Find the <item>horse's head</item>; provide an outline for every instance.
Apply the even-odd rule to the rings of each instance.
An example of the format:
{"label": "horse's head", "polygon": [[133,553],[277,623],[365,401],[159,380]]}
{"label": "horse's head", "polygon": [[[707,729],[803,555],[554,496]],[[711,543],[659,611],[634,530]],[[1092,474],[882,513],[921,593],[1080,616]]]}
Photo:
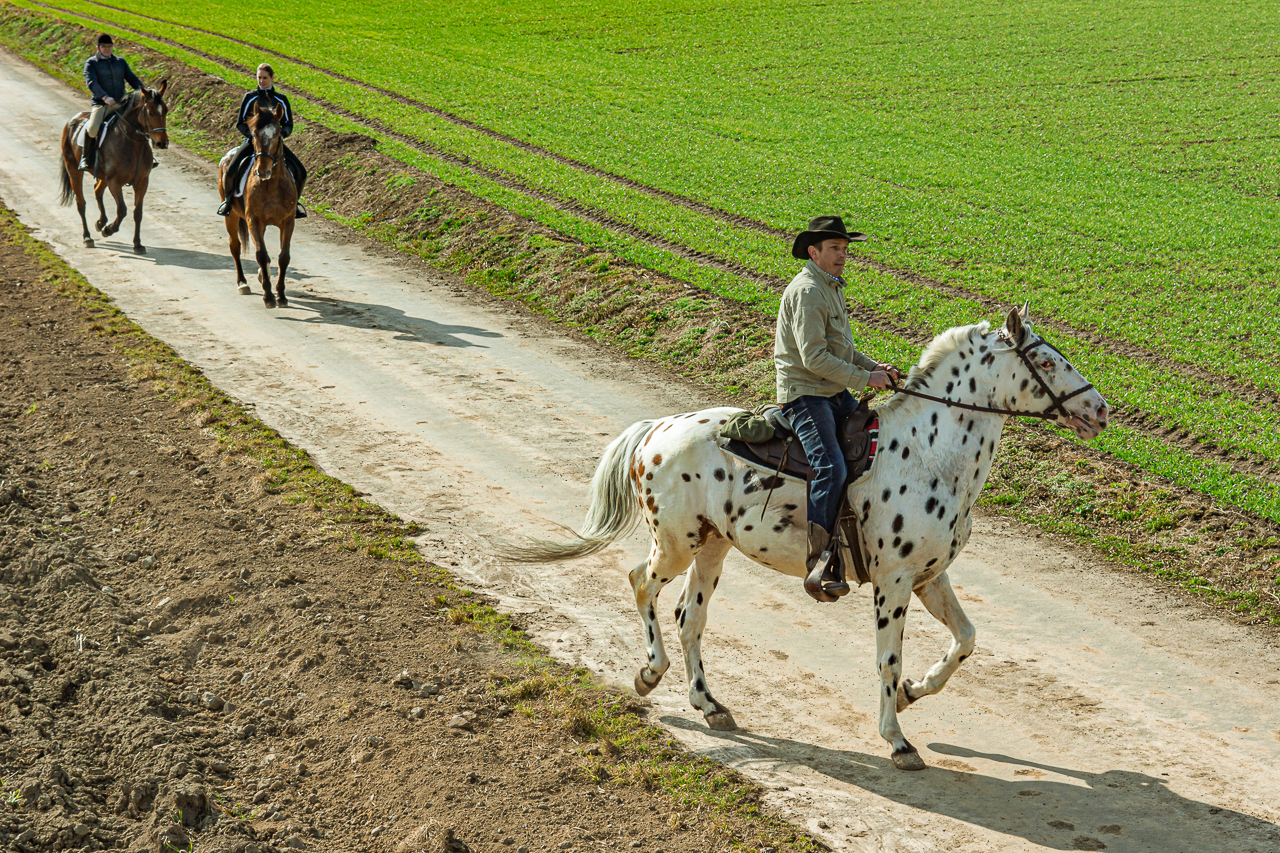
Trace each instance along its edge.
{"label": "horse's head", "polygon": [[169,142],[166,125],[166,117],[168,108],[163,99],[167,86],[167,77],[156,89],[142,89],[139,98],[135,122],[144,134],[148,136],[159,149],[167,149]]}
{"label": "horse's head", "polygon": [[274,169],[279,163],[283,150],[283,133],[281,127],[281,115],[270,100],[260,95],[253,102],[247,122],[251,135],[254,152],[254,170],[259,181],[270,180]]}
{"label": "horse's head", "polygon": [[1058,350],[1032,330],[1027,304],[1020,309],[1011,310],[997,336],[1008,348],[993,350],[994,355],[1004,354],[1010,360],[1011,380],[1007,385],[1002,404],[1011,410],[1044,412],[1048,420],[1073,430],[1079,438],[1088,439],[1097,437],[1108,424],[1109,410],[1106,400],[1068,361]]}

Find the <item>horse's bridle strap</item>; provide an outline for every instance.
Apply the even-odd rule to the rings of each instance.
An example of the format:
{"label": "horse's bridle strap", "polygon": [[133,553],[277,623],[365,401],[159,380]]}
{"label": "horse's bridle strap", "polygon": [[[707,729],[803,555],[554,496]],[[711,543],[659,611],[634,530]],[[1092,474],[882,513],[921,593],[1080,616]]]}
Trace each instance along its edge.
{"label": "horse's bridle strap", "polygon": [[1061,355],[1058,350],[1041,337],[1034,342],[1013,350],[1030,370],[1032,376],[1050,398],[1052,405],[1043,411],[1038,412],[996,408],[960,402],[901,387],[891,381],[890,387],[893,392],[944,404],[949,407],[973,411],[1010,416],[1019,416],[1050,420],[1055,420],[1060,417],[1071,417],[1064,404],[1069,400],[1094,388],[1093,383],[1088,383],[1064,396],[1058,397],[1036,369],[1028,353],[1043,345]]}

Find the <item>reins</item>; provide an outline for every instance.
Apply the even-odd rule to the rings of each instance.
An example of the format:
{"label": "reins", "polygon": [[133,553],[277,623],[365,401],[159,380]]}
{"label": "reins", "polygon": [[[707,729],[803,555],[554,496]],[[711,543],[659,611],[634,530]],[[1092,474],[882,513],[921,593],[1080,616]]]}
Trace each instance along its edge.
{"label": "reins", "polygon": [[1043,411],[1029,411],[998,408],[960,402],[898,386],[896,382],[890,381],[890,387],[894,392],[943,404],[949,407],[985,413],[1036,418],[1046,420],[1055,420],[1060,417],[1072,417],[1065,407],[1067,401],[1094,388],[1093,383],[1088,383],[1064,396],[1058,396],[1038,372],[1029,355],[1036,348],[1044,346],[1061,356],[1061,352],[1041,337],[1033,343],[1012,350],[1025,364],[1041,388],[1050,397],[1051,405]]}

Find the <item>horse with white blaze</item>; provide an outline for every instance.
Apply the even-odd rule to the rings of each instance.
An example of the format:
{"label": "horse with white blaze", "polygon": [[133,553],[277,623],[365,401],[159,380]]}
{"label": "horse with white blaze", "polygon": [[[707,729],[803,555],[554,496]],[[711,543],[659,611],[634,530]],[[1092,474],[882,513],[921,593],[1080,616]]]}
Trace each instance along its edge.
{"label": "horse with white blaze", "polygon": [[[892,748],[894,766],[909,770],[926,766],[899,726],[898,713],[925,695],[938,693],[974,648],[975,632],[952,590],[946,571],[967,542],[972,526],[971,510],[986,481],[1005,422],[1012,414],[1037,417],[1073,430],[1082,439],[1094,438],[1107,426],[1108,404],[1057,350],[1032,331],[1025,308],[1010,312],[1003,327],[992,332],[987,322],[949,329],[931,342],[899,392],[876,410],[880,421],[879,452],[870,471],[849,486],[849,506],[856,512],[873,590],[877,646],[876,669],[880,679],[879,732]],[[504,549],[504,556],[524,562],[558,561],[596,553],[629,533],[642,518],[652,539],[648,558],[628,574],[647,640],[647,661],[635,677],[635,690],[645,696],[659,683],[670,664],[656,617],[655,602],[664,585],[689,569],[676,611],[690,700],[712,729],[736,729],[732,714],[711,695],[699,650],[709,605],[730,547],[770,569],[801,578],[806,577],[806,485],[802,480],[775,475],[723,450],[716,441],[719,428],[736,409],[719,408],[638,422],[613,441],[605,451],[591,483],[592,501],[579,539],[564,543],[534,541]],[[902,677],[902,644],[906,616],[912,592],[954,637],[948,652],[919,681]]]}

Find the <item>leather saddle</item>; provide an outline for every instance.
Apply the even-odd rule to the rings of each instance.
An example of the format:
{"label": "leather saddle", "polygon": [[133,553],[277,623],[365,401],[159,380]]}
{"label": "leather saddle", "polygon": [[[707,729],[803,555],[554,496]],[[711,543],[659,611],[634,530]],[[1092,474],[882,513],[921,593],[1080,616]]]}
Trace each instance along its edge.
{"label": "leather saddle", "polygon": [[[842,489],[838,520],[840,546],[837,552],[837,572],[843,578],[845,566],[852,566],[859,585],[870,582],[867,556],[863,551],[857,514],[848,505],[848,488],[871,469],[878,445],[879,420],[874,410],[867,406],[868,398],[864,398],[855,412],[842,422],[837,422],[837,437],[846,461],[848,476]],[[723,449],[751,464],[766,468],[771,472],[790,475],[811,484],[815,473],[791,424],[778,407],[764,409],[760,416],[773,428],[773,436],[763,441],[747,441],[722,435],[718,442]],[[767,429],[758,430],[760,434],[767,434]]]}
{"label": "leather saddle", "polygon": [[[779,408],[773,407],[763,411],[762,416],[774,429],[773,437],[763,442],[749,442],[737,439],[721,438],[724,449],[755,465],[811,482],[815,473],[800,442],[789,421]],[[847,487],[869,470],[873,462],[878,440],[879,421],[873,409],[862,405],[842,423],[837,423],[837,436],[847,464],[848,474]]]}

